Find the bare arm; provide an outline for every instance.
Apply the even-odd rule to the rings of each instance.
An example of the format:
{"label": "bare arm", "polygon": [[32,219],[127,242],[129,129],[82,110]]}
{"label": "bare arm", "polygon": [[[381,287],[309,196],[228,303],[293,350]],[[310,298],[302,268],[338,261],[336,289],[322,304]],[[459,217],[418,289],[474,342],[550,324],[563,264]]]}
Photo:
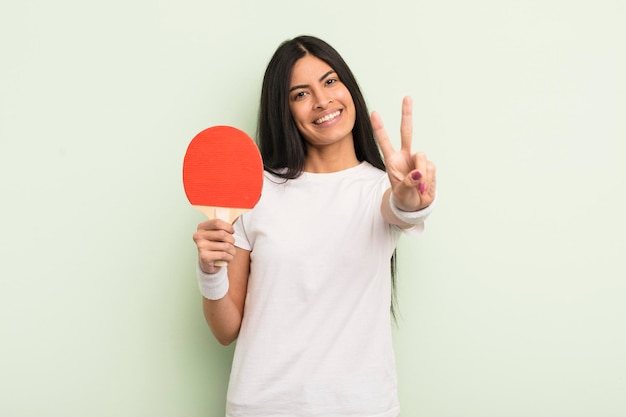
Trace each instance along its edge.
{"label": "bare arm", "polygon": [[229,289],[227,294],[222,298],[218,300],[210,300],[203,297],[202,302],[203,311],[206,322],[214,335],[219,342],[224,345],[229,345],[237,338],[243,317],[243,312],[247,288],[250,262],[250,252],[236,247],[235,256],[228,266]]}

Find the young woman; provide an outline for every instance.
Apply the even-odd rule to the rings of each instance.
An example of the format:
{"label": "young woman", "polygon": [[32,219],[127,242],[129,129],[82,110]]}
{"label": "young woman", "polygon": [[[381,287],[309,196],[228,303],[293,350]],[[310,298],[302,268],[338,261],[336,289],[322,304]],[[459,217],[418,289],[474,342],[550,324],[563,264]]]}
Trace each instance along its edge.
{"label": "young woman", "polygon": [[[399,236],[406,230],[420,230],[435,198],[435,167],[424,154],[411,152],[412,130],[411,99],[405,98],[402,105],[401,150],[395,152],[377,113],[370,116],[354,76],[337,51],[320,39],[304,35],[281,43],[268,65],[263,82],[257,137],[265,168],[264,188],[258,205],[231,225],[218,219],[200,223],[194,237],[199,253],[198,274],[205,318],[215,337],[224,345],[237,340],[228,392],[226,416],[232,417],[291,417],[324,416],[395,417],[399,415],[394,356],[392,346],[390,308],[392,296],[392,259]],[[215,267],[216,260],[228,261],[228,267]]]}

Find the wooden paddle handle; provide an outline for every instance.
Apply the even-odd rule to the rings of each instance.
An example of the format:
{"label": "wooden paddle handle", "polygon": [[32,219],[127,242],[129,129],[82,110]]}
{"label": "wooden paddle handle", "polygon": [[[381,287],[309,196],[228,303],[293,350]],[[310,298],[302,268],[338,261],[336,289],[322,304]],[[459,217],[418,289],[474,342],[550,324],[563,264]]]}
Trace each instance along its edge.
{"label": "wooden paddle handle", "polygon": [[197,209],[206,215],[209,219],[213,219],[217,218],[223,220],[232,224],[239,217],[243,214],[251,210],[247,208],[227,208],[221,207],[207,206],[193,205],[193,207]]}

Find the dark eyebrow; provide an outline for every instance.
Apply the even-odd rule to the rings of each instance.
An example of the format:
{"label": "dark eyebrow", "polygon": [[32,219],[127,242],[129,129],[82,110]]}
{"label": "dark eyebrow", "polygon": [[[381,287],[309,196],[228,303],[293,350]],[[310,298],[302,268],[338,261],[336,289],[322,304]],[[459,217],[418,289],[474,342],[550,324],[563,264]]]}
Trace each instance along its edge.
{"label": "dark eyebrow", "polygon": [[330,70],[320,77],[319,81],[321,82],[331,74],[335,73],[335,71],[331,69],[332,70]]}
{"label": "dark eyebrow", "polygon": [[[334,73],[335,73],[335,71],[331,69],[325,73],[319,78],[319,82],[321,82],[330,75]],[[309,86],[307,85],[297,85],[290,88],[289,92],[293,92],[291,91],[301,88],[305,88]]]}

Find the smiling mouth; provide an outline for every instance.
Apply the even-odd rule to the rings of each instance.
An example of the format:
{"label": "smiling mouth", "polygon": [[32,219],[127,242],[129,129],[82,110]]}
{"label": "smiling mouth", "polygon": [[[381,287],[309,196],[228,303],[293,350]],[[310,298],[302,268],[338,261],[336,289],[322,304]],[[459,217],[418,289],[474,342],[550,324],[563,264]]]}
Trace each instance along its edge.
{"label": "smiling mouth", "polygon": [[329,121],[334,119],[335,118],[340,115],[341,112],[339,110],[325,116],[314,121],[314,124],[318,125]]}

